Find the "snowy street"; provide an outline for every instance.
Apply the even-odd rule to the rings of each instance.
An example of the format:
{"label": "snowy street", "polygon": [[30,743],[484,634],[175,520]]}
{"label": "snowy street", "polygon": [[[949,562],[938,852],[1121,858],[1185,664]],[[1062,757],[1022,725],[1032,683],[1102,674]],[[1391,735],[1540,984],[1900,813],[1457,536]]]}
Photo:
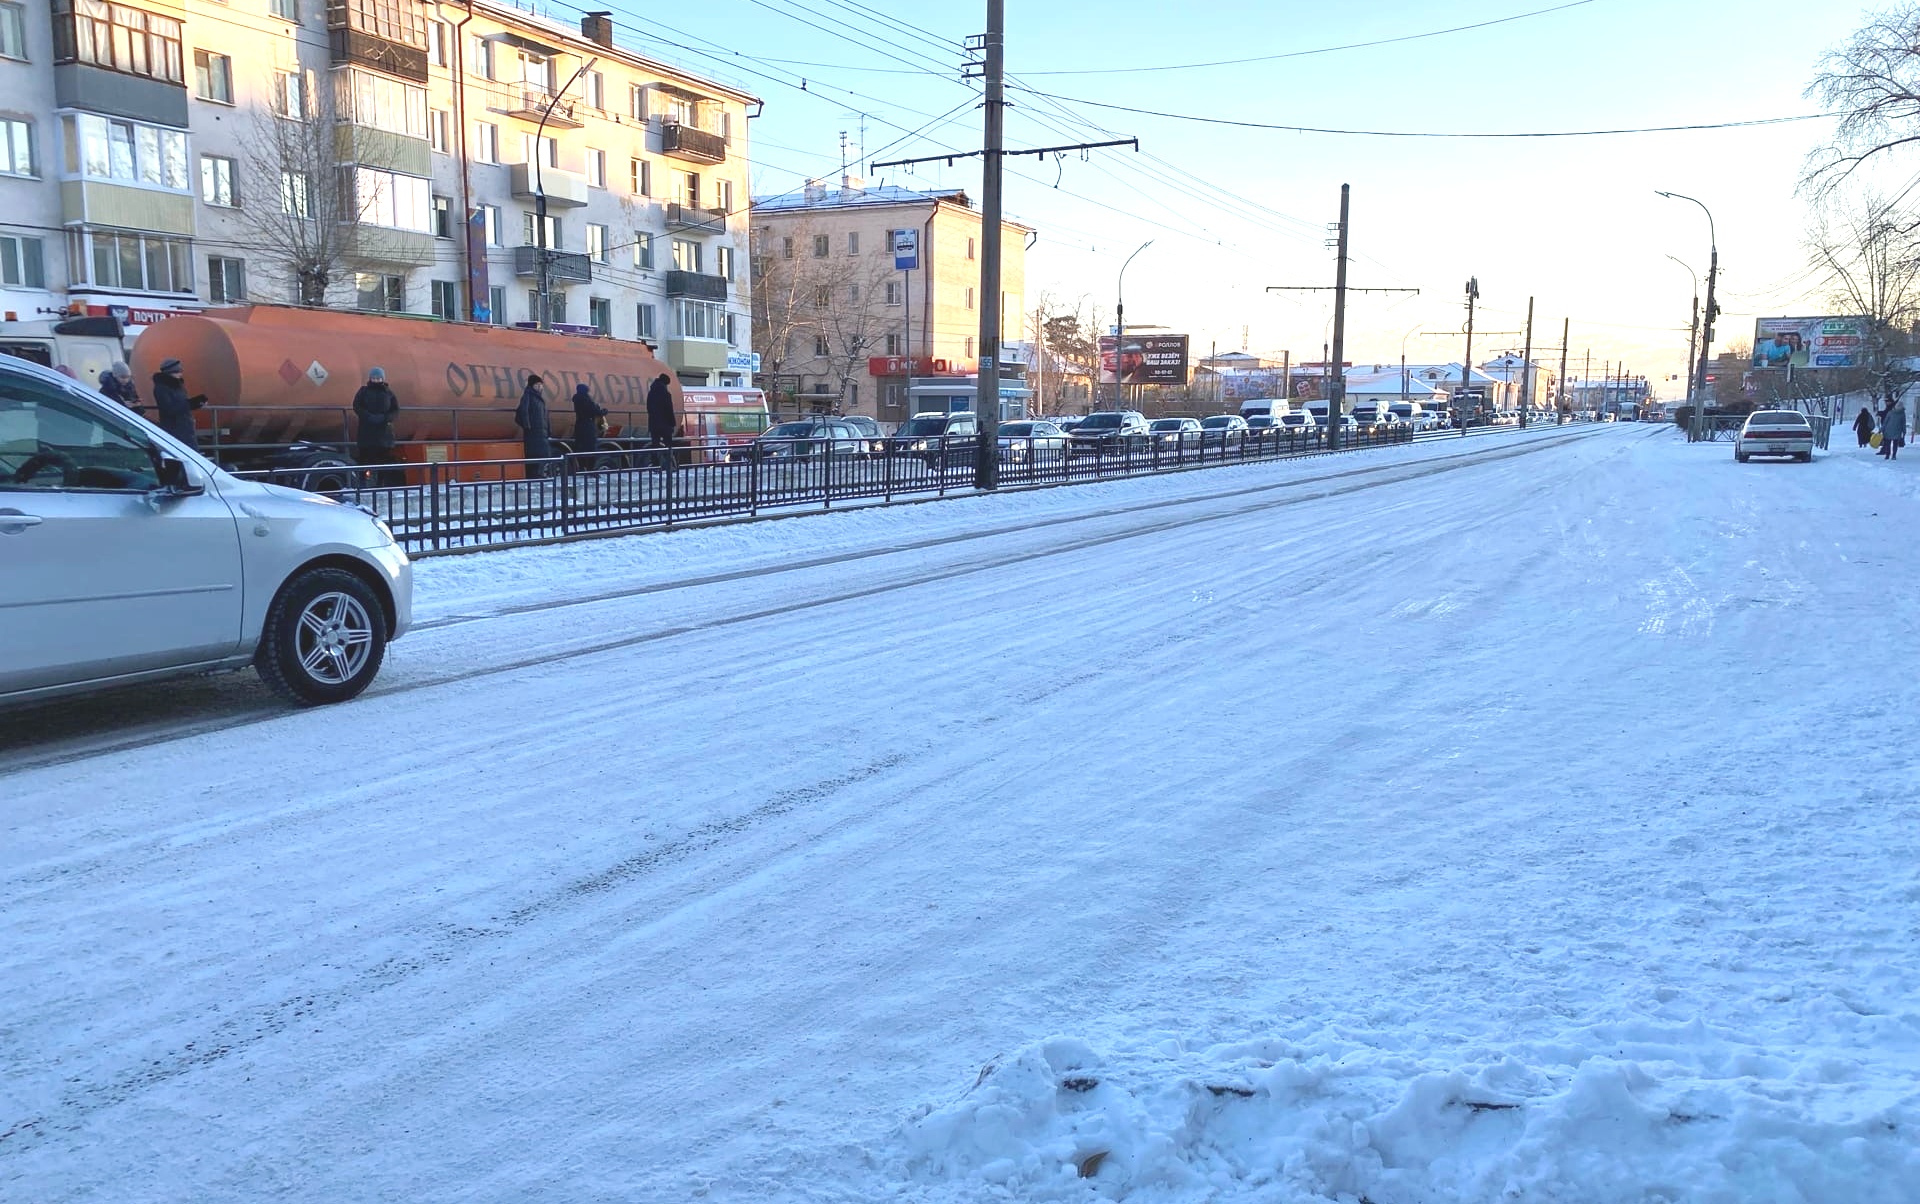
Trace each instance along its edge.
{"label": "snowy street", "polygon": [[1913,757],[1920,467],[1840,447],[1809,464],[1734,464],[1726,444],[1687,445],[1671,427],[1622,423],[419,562],[415,628],[361,701],[298,714],[279,708],[248,674],[5,714],[0,735],[0,1200],[53,1202],[871,1200],[1920,1202],[1920,790]]}

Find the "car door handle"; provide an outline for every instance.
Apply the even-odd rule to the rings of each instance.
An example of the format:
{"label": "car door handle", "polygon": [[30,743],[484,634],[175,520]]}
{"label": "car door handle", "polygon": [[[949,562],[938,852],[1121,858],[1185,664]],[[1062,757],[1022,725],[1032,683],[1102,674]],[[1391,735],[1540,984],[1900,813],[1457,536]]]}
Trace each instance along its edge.
{"label": "car door handle", "polygon": [[18,534],[26,528],[39,525],[44,521],[42,517],[23,513],[16,510],[0,510],[0,534]]}

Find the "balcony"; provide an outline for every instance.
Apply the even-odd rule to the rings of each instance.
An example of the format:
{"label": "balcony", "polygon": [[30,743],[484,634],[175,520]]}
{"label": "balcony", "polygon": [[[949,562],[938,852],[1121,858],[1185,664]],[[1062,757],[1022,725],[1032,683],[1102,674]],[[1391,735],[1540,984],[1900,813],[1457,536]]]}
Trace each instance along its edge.
{"label": "balcony", "polygon": [[721,135],[676,123],[668,123],[662,126],[662,153],[679,159],[706,164],[720,164],[727,158],[727,142]]}
{"label": "balcony", "polygon": [[569,207],[584,206],[588,200],[588,188],[584,175],[549,166],[536,169],[535,165],[523,163],[511,164],[510,173],[511,194],[517,199],[535,199],[537,185],[544,189],[549,206]]}
{"label": "balcony", "polygon": [[682,270],[669,270],[665,275],[665,293],[668,298],[687,298],[708,301],[725,302],[728,295],[728,281],[723,277]]}
{"label": "balcony", "polygon": [[332,63],[337,66],[352,63],[362,64],[424,85],[428,78],[426,17],[422,6],[412,4],[385,6],[361,0],[327,0],[326,14]]}
{"label": "balcony", "polygon": [[725,234],[727,214],[724,210],[702,208],[698,206],[669,203],[666,207],[666,226],[671,231],[687,231],[716,234]]}
{"label": "balcony", "polygon": [[[592,281],[591,260],[585,254],[560,251],[548,249],[547,253],[550,258],[549,277],[553,283],[588,283]],[[514,274],[520,277],[537,277],[540,248],[533,246],[521,246],[514,249]]]}
{"label": "balcony", "polygon": [[564,98],[556,101],[553,93],[543,85],[528,83],[510,89],[504,105],[505,112],[511,116],[538,123],[544,118],[547,128],[566,129],[580,129],[584,123],[575,113],[575,102]]}

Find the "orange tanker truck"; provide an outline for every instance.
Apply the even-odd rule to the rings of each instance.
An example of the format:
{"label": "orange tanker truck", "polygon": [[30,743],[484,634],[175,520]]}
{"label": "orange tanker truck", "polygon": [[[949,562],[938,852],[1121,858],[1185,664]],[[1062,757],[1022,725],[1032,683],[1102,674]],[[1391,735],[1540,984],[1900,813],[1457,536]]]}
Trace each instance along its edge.
{"label": "orange tanker truck", "polygon": [[[646,393],[653,379],[672,371],[643,343],[479,324],[256,304],[164,319],[141,332],[129,360],[137,381],[145,382],[170,357],[183,362],[188,393],[206,395],[205,408],[195,412],[203,451],[229,468],[326,470],[350,465],[356,427],[351,400],[372,367],[381,367],[402,408],[395,424],[398,460],[409,463],[449,463],[520,458],[522,437],[512,418],[527,378],[536,373],[544,378],[555,451],[568,451],[574,422],[570,400],[576,385],[585,382],[609,418],[601,449],[615,452],[647,446]],[[687,387],[672,383],[680,436],[704,456],[751,439],[768,425],[765,397],[758,390]]]}

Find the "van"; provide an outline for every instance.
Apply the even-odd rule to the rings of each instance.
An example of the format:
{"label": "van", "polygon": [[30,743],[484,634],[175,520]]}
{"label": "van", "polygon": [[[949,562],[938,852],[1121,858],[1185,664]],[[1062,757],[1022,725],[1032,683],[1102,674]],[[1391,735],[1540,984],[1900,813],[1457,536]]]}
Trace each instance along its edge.
{"label": "van", "polygon": [[1288,408],[1284,399],[1270,398],[1256,398],[1242,401],[1239,412],[1243,419],[1259,416],[1275,416]]}

